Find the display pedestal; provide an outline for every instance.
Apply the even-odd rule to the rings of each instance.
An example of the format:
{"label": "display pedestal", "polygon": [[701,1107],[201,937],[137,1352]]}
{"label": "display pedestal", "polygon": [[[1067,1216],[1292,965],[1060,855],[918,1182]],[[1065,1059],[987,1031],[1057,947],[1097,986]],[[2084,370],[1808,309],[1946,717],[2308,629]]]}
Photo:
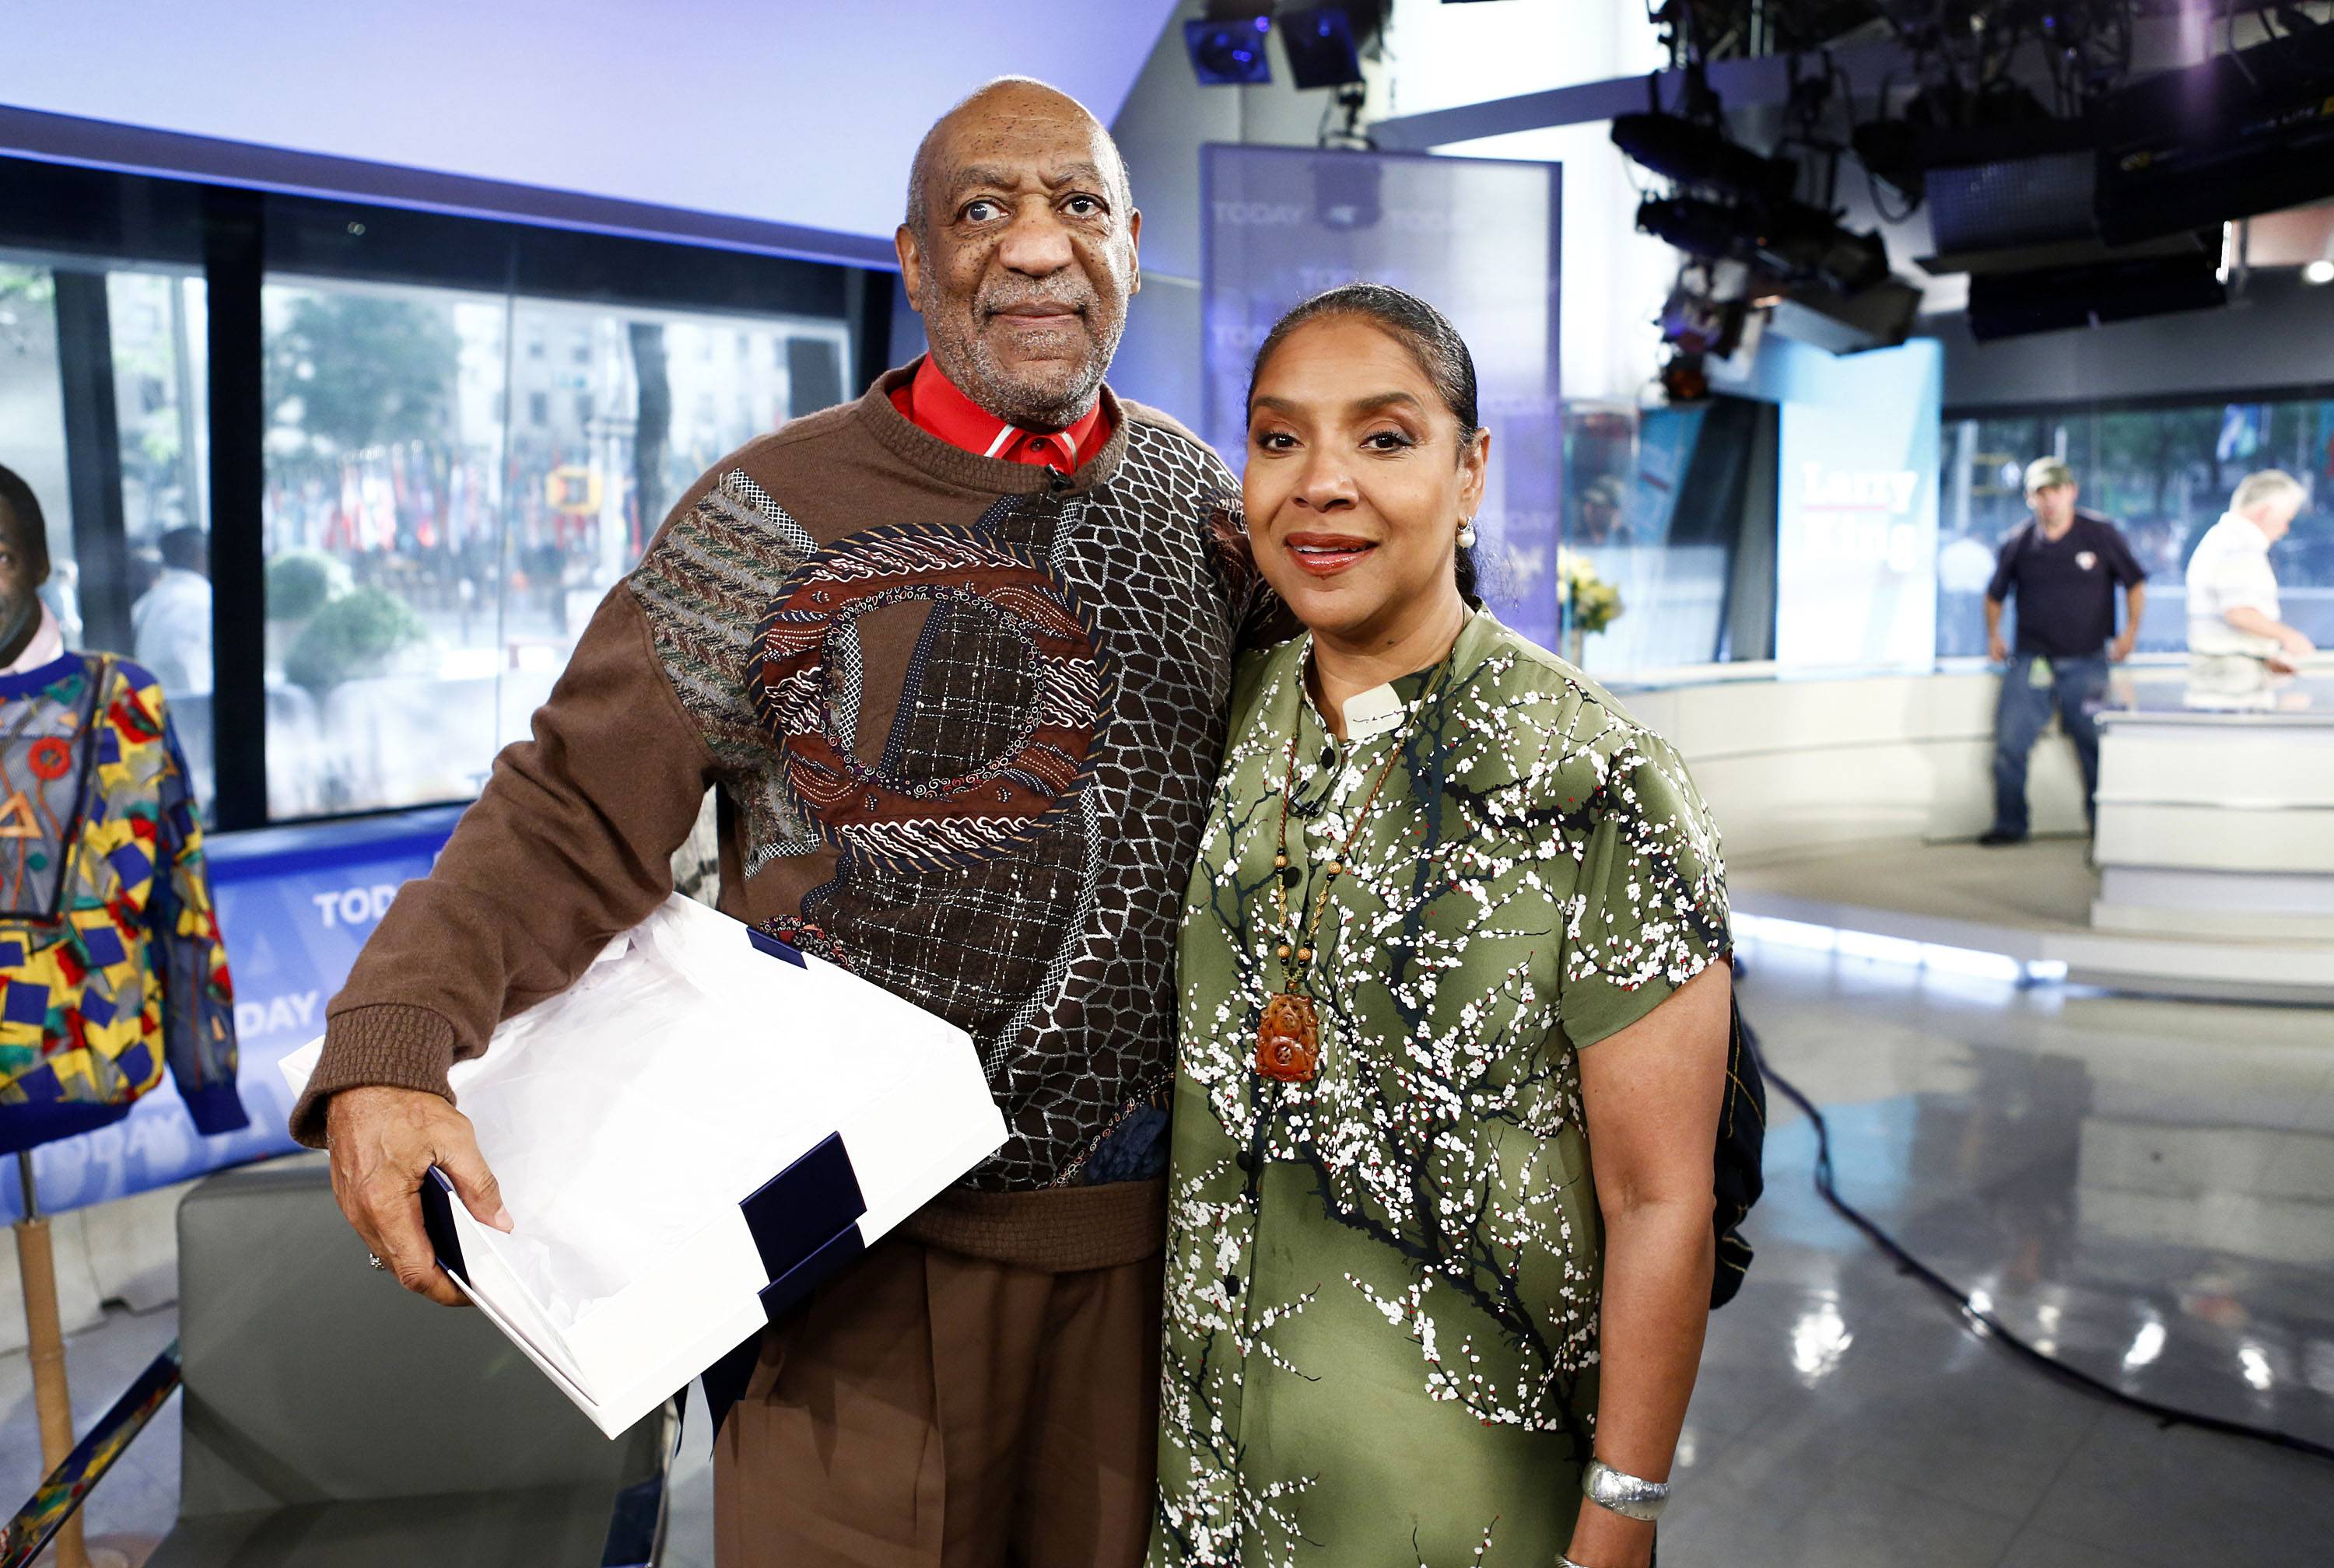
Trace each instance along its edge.
{"label": "display pedestal", "polygon": [[[26,1317],[29,1363],[33,1378],[44,1473],[53,1471],[69,1456],[74,1442],[48,1222],[38,1217],[17,1222],[14,1228]],[[51,1549],[58,1568],[88,1568],[82,1522],[77,1511],[59,1531]]]}
{"label": "display pedestal", "polygon": [[[40,1215],[29,1153],[20,1152],[18,1159],[24,1218],[14,1226],[25,1313],[28,1361],[33,1379],[44,1475],[54,1471],[71,1454],[75,1443],[49,1223]],[[60,1568],[129,1568],[127,1556],[102,1547],[92,1554],[85,1543],[83,1520],[78,1507],[61,1527],[41,1562]]]}

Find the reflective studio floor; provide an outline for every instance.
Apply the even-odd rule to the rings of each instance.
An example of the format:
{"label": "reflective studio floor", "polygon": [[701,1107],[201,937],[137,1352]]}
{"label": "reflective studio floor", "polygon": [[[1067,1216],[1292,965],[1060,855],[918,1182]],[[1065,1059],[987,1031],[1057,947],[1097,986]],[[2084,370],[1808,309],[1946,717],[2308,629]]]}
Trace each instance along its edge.
{"label": "reflective studio floor", "polygon": [[[2324,1010],[2171,1004],[1765,943],[1747,943],[1742,996],[1771,1063],[1826,1109],[1841,1195],[2039,1347],[2152,1400],[2334,1442],[2334,1015]],[[1680,1498],[1663,1533],[1663,1563],[2001,1568],[2304,1564],[2334,1560],[2334,1466],[2237,1438],[2172,1429],[2054,1381],[1963,1329],[1953,1312],[1826,1207],[1811,1190],[1812,1127],[1776,1095],[1765,1197],[1749,1230],[1760,1251],[1741,1298],[1715,1316],[1681,1456]]]}
{"label": "reflective studio floor", "polygon": [[[1779,943],[1746,939],[1743,997],[1772,1063],[1827,1109],[1842,1193],[2035,1343],[2147,1398],[2334,1443],[2334,1013],[2144,1001],[2056,986],[2023,987],[1942,953],[1926,967]],[[2246,1568],[2334,1563],[2334,1467],[2240,1439],[2157,1425],[2050,1380],[1966,1331],[1946,1305],[1896,1268],[1813,1195],[1811,1127],[1776,1095],[1767,1195],[1750,1227],[1760,1254],[1741,1298],[1716,1316],[1679,1459],[1679,1498],[1661,1535],[1664,1567],[1889,1568]],[[176,1465],[175,1403],[91,1502],[92,1530],[128,1545],[168,1528]],[[113,1318],[72,1344],[77,1395],[92,1415],[173,1330],[168,1312]],[[710,1568],[711,1508],[706,1438],[695,1411],[677,1472],[668,1564]],[[21,1497],[34,1478],[28,1382],[21,1356],[0,1358],[0,1490]]]}

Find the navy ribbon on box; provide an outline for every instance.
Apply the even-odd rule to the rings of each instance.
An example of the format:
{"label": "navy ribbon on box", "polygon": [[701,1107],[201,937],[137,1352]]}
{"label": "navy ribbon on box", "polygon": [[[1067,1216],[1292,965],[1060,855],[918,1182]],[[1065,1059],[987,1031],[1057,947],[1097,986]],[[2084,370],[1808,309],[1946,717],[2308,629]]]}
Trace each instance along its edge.
{"label": "navy ribbon on box", "polygon": [[[758,1297],[770,1322],[805,1298],[814,1288],[865,1251],[857,1221],[867,1210],[847,1150],[839,1134],[831,1134],[740,1204],[769,1282]],[[744,1394],[759,1358],[762,1335],[758,1332],[702,1372],[711,1429],[717,1438],[724,1418]]]}
{"label": "navy ribbon on box", "polygon": [[[767,1318],[773,1322],[865,1250],[857,1222],[867,1209],[848,1151],[839,1134],[832,1134],[740,1203],[769,1283],[758,1295]],[[759,1358],[763,1335],[757,1332],[702,1372],[711,1430],[717,1438],[725,1417],[744,1394]],[[792,946],[765,931],[749,928],[748,937],[758,950],[806,968],[804,957]],[[687,1390],[680,1395],[684,1410]]]}
{"label": "navy ribbon on box", "polygon": [[831,1134],[740,1204],[770,1283],[759,1294],[767,1316],[773,1321],[834,1271],[864,1251],[857,1221],[867,1210],[848,1152],[839,1134]]}
{"label": "navy ribbon on box", "polygon": [[467,1279],[461,1248],[449,1209],[456,1199],[450,1179],[435,1165],[429,1168],[418,1195],[426,1235],[432,1246],[437,1262],[450,1274]]}

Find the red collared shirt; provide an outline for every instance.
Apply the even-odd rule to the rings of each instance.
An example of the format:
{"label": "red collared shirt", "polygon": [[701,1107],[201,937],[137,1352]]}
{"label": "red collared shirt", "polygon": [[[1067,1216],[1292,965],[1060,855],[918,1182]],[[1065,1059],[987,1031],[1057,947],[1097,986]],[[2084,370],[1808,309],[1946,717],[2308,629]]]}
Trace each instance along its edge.
{"label": "red collared shirt", "polygon": [[1023,430],[998,418],[969,399],[949,380],[927,354],[911,381],[894,390],[890,397],[902,416],[924,431],[963,450],[1006,461],[1051,467],[1072,473],[1106,443],[1112,432],[1099,398],[1086,415],[1061,432],[1043,433]]}

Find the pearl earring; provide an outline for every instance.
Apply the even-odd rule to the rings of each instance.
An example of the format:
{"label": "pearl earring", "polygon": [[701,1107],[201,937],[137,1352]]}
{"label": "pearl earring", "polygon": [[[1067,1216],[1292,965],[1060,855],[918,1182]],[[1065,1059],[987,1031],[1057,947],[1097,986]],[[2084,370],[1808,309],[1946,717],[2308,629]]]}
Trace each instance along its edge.
{"label": "pearl earring", "polygon": [[1471,549],[1477,544],[1477,534],[1473,520],[1470,518],[1462,521],[1457,534],[1457,543],[1460,547]]}

